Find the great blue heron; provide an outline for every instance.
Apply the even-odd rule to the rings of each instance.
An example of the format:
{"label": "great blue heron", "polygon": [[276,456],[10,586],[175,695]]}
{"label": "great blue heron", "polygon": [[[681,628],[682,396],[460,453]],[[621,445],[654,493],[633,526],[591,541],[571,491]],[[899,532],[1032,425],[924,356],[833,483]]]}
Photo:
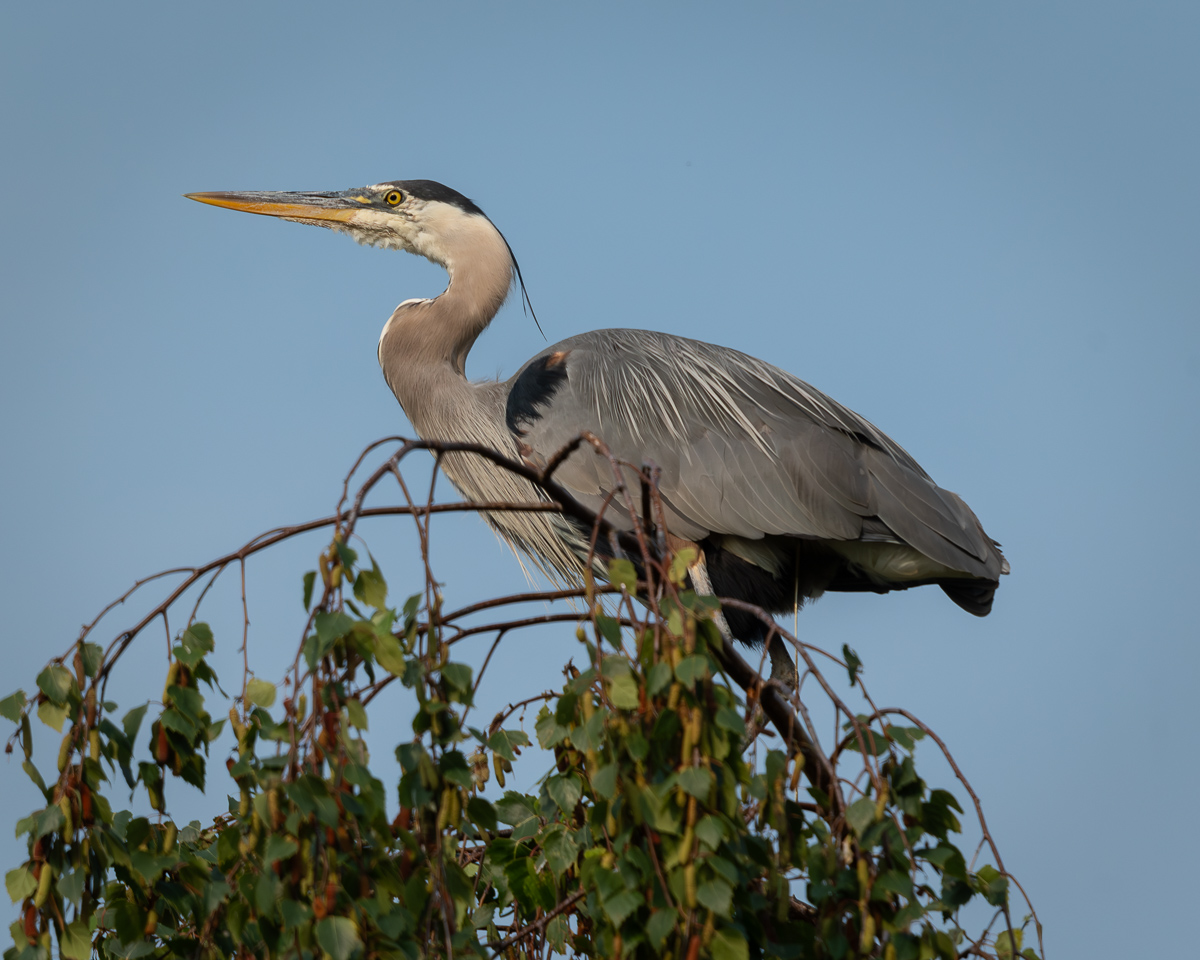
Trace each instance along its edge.
{"label": "great blue heron", "polygon": [[[884,592],[935,583],[959,606],[978,617],[989,613],[999,578],[1010,566],[962,498],[937,486],[907,452],[869,422],[784,370],[728,348],[645,330],[611,329],[581,334],[544,349],[507,381],[469,381],[464,373],[467,353],[503,304],[520,272],[505,238],[474,202],[439,182],[409,179],[336,192],[229,192],[188,194],[203,203],[334,229],[361,243],[416,253],[445,268],[450,283],[439,297],[401,302],[383,328],[377,353],[386,381],[421,437],[472,442],[519,457],[538,467],[583,430],[593,432],[622,462],[658,464],[669,532],[698,548],[690,576],[699,592],[741,599],[779,614],[828,590]],[[489,513],[490,524],[549,572],[575,580],[587,561],[588,532],[551,513]],[[445,456],[444,471],[468,500],[523,501],[539,496],[530,483],[475,456]],[[556,470],[555,479],[597,511],[615,485],[610,463],[582,447]],[[746,643],[761,644],[766,627],[750,614],[726,609],[721,628]],[[794,678],[788,651],[776,637],[770,648],[775,678]]]}

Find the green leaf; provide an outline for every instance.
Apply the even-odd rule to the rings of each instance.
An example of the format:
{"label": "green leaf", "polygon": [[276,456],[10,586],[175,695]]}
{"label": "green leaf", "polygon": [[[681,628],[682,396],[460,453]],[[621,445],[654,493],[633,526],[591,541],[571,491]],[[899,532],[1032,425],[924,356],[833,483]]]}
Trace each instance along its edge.
{"label": "green leaf", "polygon": [[467,802],[467,814],[472,821],[488,832],[494,832],[497,827],[497,816],[493,805],[481,797],[473,796]]}
{"label": "green leaf", "polygon": [[601,767],[591,775],[591,785],[596,794],[606,800],[611,800],[615,792],[618,770],[618,765],[614,762]]}
{"label": "green leaf", "polygon": [[347,960],[356,951],[361,949],[362,945],[355,922],[348,917],[327,917],[316,924],[316,938],[321,947],[336,960]]}
{"label": "green leaf", "polygon": [[316,776],[309,774],[298,779],[284,788],[288,796],[305,814],[315,814],[320,822],[327,826],[338,827],[340,815],[336,802],[330,794],[325,782]]}
{"label": "green leaf", "polygon": [[84,668],[84,672],[87,677],[95,677],[101,665],[103,657],[103,650],[101,646],[93,643],[85,642],[80,646],[80,653]]}
{"label": "green leaf", "polygon": [[872,899],[882,899],[884,894],[897,894],[909,899],[913,898],[913,885],[911,876],[905,872],[897,870],[889,870],[880,874],[876,879],[872,887]]}
{"label": "green leaf", "polygon": [[356,699],[351,699],[346,702],[346,706],[349,719],[350,725],[361,730],[368,730],[368,720],[366,710],[360,701]]}
{"label": "green leaf", "polygon": [[576,861],[579,850],[579,845],[573,838],[569,832],[560,827],[548,832],[543,839],[542,846],[550,866],[556,876],[560,876]]}
{"label": "green leaf", "polygon": [[172,708],[163,712],[160,718],[161,724],[169,730],[180,733],[190,742],[196,734],[196,725],[181,712]]}
{"label": "green leaf", "polygon": [[702,801],[706,800],[713,782],[713,776],[710,770],[704,767],[690,767],[678,773],[678,783],[687,793]]}
{"label": "green leaf", "polygon": [[59,937],[60,949],[62,955],[70,960],[88,960],[92,954],[91,935],[88,925],[83,919],[73,921],[68,925]]}
{"label": "green leaf", "polygon": [[[22,768],[36,785],[41,789],[44,794],[48,793],[45,783],[40,773],[31,761],[25,760],[22,764]],[[48,795],[47,800],[52,799]]]}
{"label": "green leaf", "polygon": [[176,862],[176,857],[169,855],[161,855],[139,850],[133,850],[130,854],[130,861],[133,870],[144,878],[149,885],[153,885],[164,871],[172,867]]}
{"label": "green leaf", "polygon": [[203,709],[204,698],[197,689],[172,685],[167,692],[172,706],[199,726],[209,719]]}
{"label": "green leaf", "polygon": [[274,684],[256,677],[247,680],[245,698],[251,704],[265,708],[269,708],[274,704],[276,696],[276,688]]}
{"label": "green leaf", "polygon": [[37,887],[37,881],[30,870],[26,867],[19,867],[6,873],[6,887],[13,903],[17,903],[33,894]]}
{"label": "green leaf", "polygon": [[649,742],[639,729],[634,729],[626,741],[626,747],[632,757],[639,762],[643,761],[647,756],[649,749]]}
{"label": "green leaf", "polygon": [[846,821],[860,838],[864,832],[876,821],[876,801],[866,797],[862,797],[850,804],[846,811]]}
{"label": "green leaf", "polygon": [[313,590],[316,577],[316,571],[308,571],[303,576],[303,604],[306,612],[310,609],[311,605]]}
{"label": "green leaf", "polygon": [[67,901],[74,903],[77,908],[81,905],[83,889],[86,878],[86,871],[80,867],[59,880],[56,885],[58,893]]}
{"label": "green leaf", "polygon": [[991,865],[986,865],[980,869],[976,875],[979,889],[988,903],[994,906],[1002,906],[1007,902],[1008,894],[1008,879]]}
{"label": "green leaf", "polygon": [[37,714],[41,721],[55,730],[61,732],[63,724],[67,716],[68,710],[67,706],[59,706],[50,701],[45,701],[38,707]]}
{"label": "green leaf", "polygon": [[452,688],[468,694],[472,688],[472,669],[469,665],[458,663],[446,663],[441,669],[442,676]]}
{"label": "green leaf", "polygon": [[924,734],[921,728],[890,725],[885,728],[889,738],[903,749],[911,752],[915,745],[915,741],[923,738]]}
{"label": "green leaf", "polygon": [[953,809],[962,812],[957,800],[952,794],[945,790],[937,789],[931,792],[929,800],[921,805],[921,824],[928,833],[943,839],[950,832],[961,832],[961,826],[957,818],[949,811]]}
{"label": "green leaf", "polygon": [[608,580],[612,585],[624,587],[630,595],[636,595],[637,587],[637,574],[632,562],[626,559],[613,559],[608,562]]}
{"label": "green leaf", "polygon": [[738,930],[727,927],[717,931],[714,935],[710,945],[710,949],[713,960],[749,960],[748,944],[745,938]]}
{"label": "green leaf", "polygon": [[880,756],[888,752],[888,738],[881,732],[864,726],[861,743],[857,732],[850,737],[849,743],[851,747],[867,756]]}
{"label": "green leaf", "polygon": [[56,704],[64,704],[75,685],[75,679],[68,670],[59,665],[51,665],[44,669],[37,678],[37,685],[48,698]]}
{"label": "green leaf", "polygon": [[745,723],[741,715],[736,710],[726,706],[718,709],[715,716],[716,725],[720,728],[737,735],[743,735],[746,731]]}
{"label": "green leaf", "polygon": [[618,657],[610,657],[605,660],[603,671],[609,682],[608,695],[615,708],[622,709],[637,709],[640,705],[637,682],[627,661]]}
{"label": "green leaf", "polygon": [[1014,953],[1021,953],[1023,931],[1014,929],[1010,939],[1009,930],[1004,930],[996,937],[995,946],[997,956],[1003,960],[1014,957]]}
{"label": "green leaf", "polygon": [[696,681],[704,679],[708,676],[708,662],[706,657],[702,655],[693,655],[681,659],[675,670],[676,677],[682,685],[690,689]]}
{"label": "green leaf", "polygon": [[212,913],[219,907],[232,892],[231,887],[222,881],[216,880],[205,884],[202,902],[206,913]]}
{"label": "green leaf", "polygon": [[733,889],[728,883],[720,879],[713,879],[698,886],[696,892],[697,901],[704,906],[723,917],[729,917],[731,913]]}
{"label": "green leaf", "polygon": [[597,628],[602,636],[615,648],[619,648],[621,644],[621,630],[619,621],[615,619],[601,614],[597,614],[595,620]]}
{"label": "green leaf", "polygon": [[922,856],[929,862],[940,869],[946,875],[964,880],[967,878],[966,864],[963,855],[957,848],[950,844],[941,844],[937,848],[917,851],[918,855]]}
{"label": "green leaf", "polygon": [[643,814],[653,828],[660,832],[673,836],[680,835],[681,813],[673,801],[660,794],[653,786],[648,785],[638,792],[637,797],[640,801]]}
{"label": "green leaf", "polygon": [[556,775],[547,779],[546,788],[551,798],[564,814],[570,815],[574,813],[576,807],[582,795],[582,784],[578,777],[573,774],[569,775]]}
{"label": "green leaf", "polygon": [[108,800],[101,793],[95,792],[92,797],[97,820],[107,824],[112,824],[114,817]]}
{"label": "green leaf", "polygon": [[857,676],[862,666],[862,663],[856,652],[847,645],[843,643],[843,657],[846,663],[849,677],[850,685],[853,686],[857,680]]}
{"label": "green leaf", "polygon": [[625,889],[627,885],[621,874],[617,870],[599,869],[592,872],[592,877],[603,901],[615,896]]}
{"label": "green leaf", "polygon": [[660,952],[666,938],[675,928],[677,921],[677,915],[674,911],[664,909],[653,911],[645,927],[647,936],[655,950]]}
{"label": "green leaf", "polygon": [[122,726],[127,740],[131,744],[135,741],[143,719],[149,704],[144,704],[140,706],[132,709],[126,713],[122,721]]}
{"label": "green leaf", "polygon": [[584,724],[575,726],[571,734],[572,744],[581,751],[596,750],[602,749],[605,737],[605,726],[606,712],[598,709]]}
{"label": "green leaf", "polygon": [[554,713],[556,721],[561,724],[574,725],[579,701],[579,696],[576,692],[567,689],[554,705]]}
{"label": "green leaf", "polygon": [[722,876],[732,886],[736,888],[741,881],[737,867],[730,861],[720,856],[715,856],[707,858],[706,862],[714,871]]}
{"label": "green leaf", "polygon": [[669,570],[669,578],[677,585],[684,582],[689,567],[696,561],[698,554],[697,548],[687,547],[676,553]]}
{"label": "green leaf", "polygon": [[333,546],[334,546],[344,567],[348,569],[354,567],[357,562],[357,552],[339,539],[335,539]]}
{"label": "green leaf", "polygon": [[517,748],[531,745],[528,737],[523,731],[515,730],[498,730],[487,739],[487,747],[511,763],[515,758]]}
{"label": "green leaf", "polygon": [[724,838],[724,830],[719,819],[711,814],[703,818],[695,827],[695,835],[699,841],[713,851],[717,849]]}
{"label": "green leaf", "polygon": [[566,726],[557,723],[554,714],[544,705],[539,711],[539,715],[535,723],[535,730],[539,743],[543,749],[549,750],[567,738],[570,734],[570,729]]}
{"label": "green leaf", "polygon": [[280,860],[288,859],[295,855],[299,849],[297,843],[292,840],[277,834],[273,834],[268,837],[263,857],[264,863],[273,864]]}
{"label": "green leaf", "polygon": [[331,647],[336,640],[346,635],[353,629],[355,621],[348,615],[342,612],[318,612],[313,619],[318,639],[318,656],[323,656]]}
{"label": "green leaf", "polygon": [[195,622],[181,635],[179,644],[174,648],[175,657],[191,668],[195,667],[203,657],[214,649],[214,642],[212,632],[208,624],[201,622]]}
{"label": "green leaf", "polygon": [[283,884],[275,873],[264,870],[260,875],[254,887],[254,897],[253,902],[261,916],[269,917],[274,913],[275,905],[282,897],[284,890]]}
{"label": "green leaf", "polygon": [[647,676],[647,695],[655,696],[669,685],[673,678],[672,668],[669,663],[659,662],[650,667]]}
{"label": "green leaf", "polygon": [[[135,931],[133,939],[125,942],[119,946],[109,946],[107,951],[120,960],[138,960],[155,952],[155,944],[150,939],[140,939],[140,932],[135,924],[140,922],[140,916],[137,921],[133,921],[130,929]],[[129,903],[128,907],[131,912],[137,911],[135,906]]]}
{"label": "green leaf", "polygon": [[0,715],[10,720],[15,723],[18,723],[26,703],[26,696],[24,690],[19,690],[0,701]]}
{"label": "green leaf", "polygon": [[376,633],[373,640],[375,659],[385,670],[397,677],[403,677],[407,667],[407,661],[397,639],[389,633]]}
{"label": "green leaf", "polygon": [[386,582],[376,561],[371,556],[372,570],[361,569],[354,583],[354,596],[363,602],[377,609],[386,609],[388,588]]}
{"label": "green leaf", "polygon": [[625,919],[644,902],[641,893],[630,890],[625,890],[603,901],[603,908],[612,923],[619,928]]}
{"label": "green leaf", "polygon": [[438,767],[444,778],[469,790],[474,783],[470,766],[461,751],[451,750],[446,752],[438,762]]}
{"label": "green leaf", "polygon": [[571,930],[564,916],[558,916],[553,918],[546,928],[546,940],[554,954],[566,954],[566,943],[571,934]]}
{"label": "green leaf", "polygon": [[535,816],[536,804],[531,798],[511,790],[506,792],[502,798],[494,803],[497,818],[502,822],[511,826],[515,826]]}
{"label": "green leaf", "polygon": [[64,817],[60,808],[56,805],[51,805],[36,814],[36,819],[33,829],[33,837],[35,841],[48,834],[55,832],[63,825]]}

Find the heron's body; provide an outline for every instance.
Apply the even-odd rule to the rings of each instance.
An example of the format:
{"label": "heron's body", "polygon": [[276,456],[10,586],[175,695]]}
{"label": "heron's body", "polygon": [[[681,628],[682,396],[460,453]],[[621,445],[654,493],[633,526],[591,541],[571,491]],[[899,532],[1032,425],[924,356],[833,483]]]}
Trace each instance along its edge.
{"label": "heron's body", "polygon": [[[901,447],[864,419],[785,371],[728,348],[646,330],[600,330],[570,338],[542,351],[508,381],[471,382],[465,376],[465,356],[509,294],[516,262],[500,233],[473,203],[445,186],[427,181],[398,181],[336,194],[199,194],[197,200],[346,231],[362,242],[408,250],[443,265],[451,278],[447,290],[434,299],[405,301],[396,309],[380,336],[378,355],[386,380],[421,437],[480,443],[540,466],[584,430],[599,436],[618,460],[661,468],[660,488],[671,535],[698,545],[701,561],[694,573],[699,585],[779,613],[827,590],[884,592],[935,583],[966,611],[986,616],[1006,560],[961,498],[938,487]],[[587,534],[552,513],[493,513],[488,522],[551,573],[570,578],[581,575],[587,552]],[[531,484],[476,457],[460,453],[445,458],[444,471],[467,498],[482,501],[520,501],[540,496]],[[599,511],[615,483],[609,461],[582,447],[557,469],[554,477],[585,504]],[[729,615],[729,626],[738,638],[755,643],[764,632],[752,617]]]}

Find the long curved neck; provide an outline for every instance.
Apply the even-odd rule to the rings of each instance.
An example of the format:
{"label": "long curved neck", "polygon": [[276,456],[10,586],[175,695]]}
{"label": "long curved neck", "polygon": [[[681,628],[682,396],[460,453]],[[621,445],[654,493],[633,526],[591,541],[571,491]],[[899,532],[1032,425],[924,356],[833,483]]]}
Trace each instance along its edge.
{"label": "long curved neck", "polygon": [[513,261],[503,237],[485,216],[463,215],[417,238],[414,251],[445,267],[450,279],[445,292],[431,300],[408,301],[400,305],[384,327],[379,344],[379,361],[389,385],[417,430],[424,433],[427,425],[460,388],[466,387],[465,360],[474,342],[491,321],[506,298],[512,283]]}

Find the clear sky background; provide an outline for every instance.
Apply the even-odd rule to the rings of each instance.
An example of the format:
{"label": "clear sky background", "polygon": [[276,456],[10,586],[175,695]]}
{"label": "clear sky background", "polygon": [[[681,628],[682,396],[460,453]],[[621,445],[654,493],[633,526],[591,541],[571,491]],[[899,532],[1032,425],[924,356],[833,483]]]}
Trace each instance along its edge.
{"label": "clear sky background", "polygon": [[[441,291],[444,274],[414,257],[362,248],[328,232],[199,206],[180,194],[213,189],[339,189],[396,178],[440,179],[478,202],[509,238],[550,341],[606,325],[648,327],[741,348],[796,373],[875,422],[974,508],[1013,563],[989,619],[969,618],[934,588],[883,597],[829,596],[801,615],[801,635],[831,648],[856,647],[877,700],[911,708],[943,733],[979,792],[1006,861],[1040,907],[1051,957],[1187,956],[1194,951],[1197,767],[1189,755],[1200,660],[1196,641],[1200,226],[1200,9],[1194,3],[292,4],[6,4],[0,12],[0,338],[0,596],[4,694],[24,685],[111,599],[148,572],[214,558],[267,528],[330,513],[346,468],[366,442],[410,428],[376,368],[377,333],[398,301]],[[274,680],[303,628],[299,580],[324,542],[318,535],[249,566],[252,667]],[[452,604],[525,585],[516,561],[474,517],[435,523],[435,564]],[[574,639],[548,632],[507,640],[495,659],[486,709],[557,683]],[[468,366],[472,376],[508,375],[545,343],[514,302],[479,342]],[[401,598],[417,581],[410,526],[389,520],[363,529]],[[124,708],[158,692],[165,666],[162,631],[145,637],[114,691]],[[227,688],[236,687],[241,608],[234,578],[210,598]],[[38,802],[13,757],[1,762],[0,819],[10,824]],[[168,793],[177,816],[212,816],[224,803]],[[371,714],[380,759],[400,735],[384,706]],[[133,603],[104,622],[106,640],[138,613]],[[7,830],[0,840],[6,870],[24,855]],[[47,765],[58,737],[40,730]]]}

